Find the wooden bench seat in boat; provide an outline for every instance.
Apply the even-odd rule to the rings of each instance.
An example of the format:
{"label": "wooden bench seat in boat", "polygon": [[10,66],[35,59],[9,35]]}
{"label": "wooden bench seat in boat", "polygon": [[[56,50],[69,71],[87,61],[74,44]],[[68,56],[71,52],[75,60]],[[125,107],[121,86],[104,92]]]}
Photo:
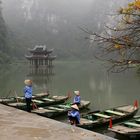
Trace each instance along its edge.
{"label": "wooden bench seat in boat", "polygon": [[59,111],[64,111],[64,109],[55,107],[50,107],[52,106],[48,107],[48,109],[51,109]]}
{"label": "wooden bench seat in boat", "polygon": [[136,122],[140,123],[140,119],[136,119]]}
{"label": "wooden bench seat in boat", "polygon": [[41,100],[46,101],[51,101],[49,102],[54,101],[56,101],[54,99],[44,98]]}
{"label": "wooden bench seat in boat", "polygon": [[57,105],[59,107],[66,108],[70,109],[68,108],[72,108],[70,106],[66,105]]}
{"label": "wooden bench seat in boat", "polygon": [[45,103],[43,101],[34,99],[32,101],[36,103]]}
{"label": "wooden bench seat in boat", "polygon": [[99,113],[94,113],[94,115],[99,117],[106,118],[106,119],[111,118],[111,116]]}
{"label": "wooden bench seat in boat", "polygon": [[140,127],[140,124],[139,124],[132,122],[124,122],[125,125],[135,127]]}
{"label": "wooden bench seat in boat", "polygon": [[117,115],[122,116],[124,116],[126,114],[121,112],[110,110],[106,110],[105,112]]}

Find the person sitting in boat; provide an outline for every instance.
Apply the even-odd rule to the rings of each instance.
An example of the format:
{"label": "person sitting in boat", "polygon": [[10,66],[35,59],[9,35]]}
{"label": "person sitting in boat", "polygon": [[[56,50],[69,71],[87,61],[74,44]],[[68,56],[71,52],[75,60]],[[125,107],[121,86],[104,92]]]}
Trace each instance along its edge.
{"label": "person sitting in boat", "polygon": [[31,112],[31,107],[32,93],[32,81],[28,79],[29,80],[25,80],[24,82],[26,86],[24,88],[24,94],[26,102],[27,111],[30,112]]}
{"label": "person sitting in boat", "polygon": [[75,104],[71,106],[71,108],[72,110],[68,112],[68,117],[71,125],[75,125],[80,124],[80,115],[78,106]]}
{"label": "person sitting in boat", "polygon": [[77,104],[79,106],[81,101],[80,92],[81,91],[74,91],[75,95],[74,99],[73,104]]}

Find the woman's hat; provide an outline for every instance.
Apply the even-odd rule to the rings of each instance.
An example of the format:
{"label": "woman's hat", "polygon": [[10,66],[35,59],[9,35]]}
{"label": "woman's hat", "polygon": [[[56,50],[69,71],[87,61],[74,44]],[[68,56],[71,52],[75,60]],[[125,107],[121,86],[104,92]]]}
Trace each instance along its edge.
{"label": "woman's hat", "polygon": [[29,85],[27,86],[32,85],[32,80],[28,79],[24,81],[25,85]]}
{"label": "woman's hat", "polygon": [[75,104],[70,107],[77,110],[79,110],[78,106]]}
{"label": "woman's hat", "polygon": [[73,92],[77,95],[80,95],[80,91],[75,91]]}

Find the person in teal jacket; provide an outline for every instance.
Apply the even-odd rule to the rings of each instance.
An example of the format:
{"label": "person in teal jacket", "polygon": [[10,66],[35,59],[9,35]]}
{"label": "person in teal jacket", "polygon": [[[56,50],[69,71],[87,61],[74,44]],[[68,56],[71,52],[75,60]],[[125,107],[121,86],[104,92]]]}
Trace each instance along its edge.
{"label": "person in teal jacket", "polygon": [[68,112],[68,117],[71,124],[71,125],[75,125],[80,124],[80,115],[78,106],[75,104],[71,106],[72,110]]}
{"label": "person in teal jacket", "polygon": [[26,102],[27,111],[30,112],[31,112],[31,108],[32,96],[32,81],[28,79],[29,80],[25,80],[24,82],[26,86],[24,88],[24,94]]}

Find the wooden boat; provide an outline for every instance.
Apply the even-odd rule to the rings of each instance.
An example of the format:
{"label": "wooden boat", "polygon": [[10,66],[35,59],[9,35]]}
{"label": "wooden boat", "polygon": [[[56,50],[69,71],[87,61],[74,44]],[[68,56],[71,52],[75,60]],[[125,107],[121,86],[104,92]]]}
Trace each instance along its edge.
{"label": "wooden boat", "polygon": [[118,135],[121,135],[126,136],[132,138],[140,138],[140,116],[134,116],[131,120],[127,121],[125,121],[116,125],[112,125],[114,126],[108,129],[113,132],[114,132]]}
{"label": "wooden boat", "polygon": [[[1,98],[0,99],[0,103],[7,104],[7,103],[11,103],[14,102],[12,103],[17,102],[21,102],[25,101],[25,97],[23,96],[19,96],[15,95],[14,97],[9,97],[5,98],[7,97]],[[44,97],[48,97],[49,95],[49,93],[37,93],[39,94],[34,94],[32,97],[32,99],[40,99]]]}
{"label": "wooden boat", "polygon": [[96,111],[85,114],[80,118],[80,124],[78,124],[78,126],[84,128],[89,129],[93,129],[99,127],[105,127],[109,125],[110,119],[111,119],[113,123],[114,123],[125,120],[126,119],[132,118],[136,113],[138,110],[138,108],[131,105],[127,105],[123,106],[117,107],[111,109],[107,109],[103,111]]}
{"label": "wooden boat", "polygon": [[[60,103],[64,103],[68,98],[68,96],[45,96],[47,97],[42,97],[41,99],[41,97],[38,99],[32,99],[32,102],[33,108],[41,107],[51,105]],[[12,102],[4,103],[7,105],[12,107],[16,107],[16,108],[25,110],[26,108],[26,102],[25,101],[21,102],[22,101],[15,101],[17,102]]]}
{"label": "wooden boat", "polygon": [[[45,107],[41,107],[37,109],[33,110],[32,111],[32,112],[40,115],[43,116],[51,118],[53,118],[57,116],[62,114],[66,114],[71,108],[71,104],[63,103],[65,104],[61,104]],[[90,102],[88,101],[86,101],[82,100],[80,105],[79,108],[80,109],[87,108],[89,106]]]}

